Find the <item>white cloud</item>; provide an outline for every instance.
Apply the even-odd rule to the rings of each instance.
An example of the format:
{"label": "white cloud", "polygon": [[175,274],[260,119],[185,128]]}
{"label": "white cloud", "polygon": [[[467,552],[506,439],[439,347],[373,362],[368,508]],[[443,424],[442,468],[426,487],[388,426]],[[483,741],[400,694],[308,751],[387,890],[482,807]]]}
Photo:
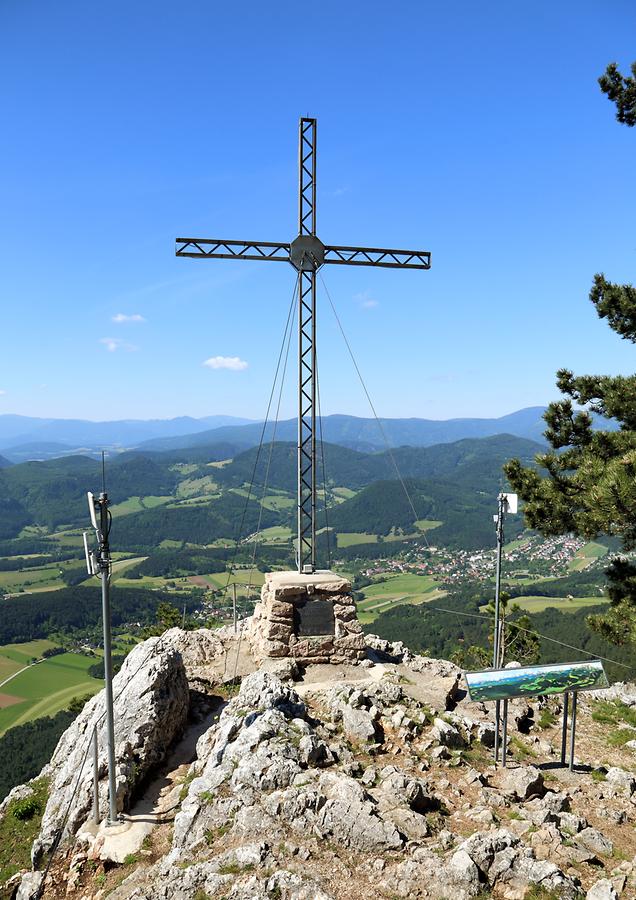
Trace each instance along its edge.
{"label": "white cloud", "polygon": [[245,369],[248,367],[248,363],[239,357],[234,357],[216,356],[208,359],[203,362],[203,366],[213,369],[227,369],[235,371],[240,371]]}
{"label": "white cloud", "polygon": [[6,390],[0,389],[0,396],[6,395]]}
{"label": "white cloud", "polygon": [[112,317],[112,321],[117,324],[132,323],[141,323],[147,321],[144,317],[138,313],[132,314],[118,313]]}
{"label": "white cloud", "polygon": [[139,348],[119,338],[104,337],[99,340],[100,343],[104,345],[108,352],[115,352],[118,350],[122,350],[130,352],[135,351]]}
{"label": "white cloud", "polygon": [[375,308],[379,306],[379,301],[371,297],[368,291],[365,291],[354,295],[354,299],[358,304],[361,309],[370,309]]}

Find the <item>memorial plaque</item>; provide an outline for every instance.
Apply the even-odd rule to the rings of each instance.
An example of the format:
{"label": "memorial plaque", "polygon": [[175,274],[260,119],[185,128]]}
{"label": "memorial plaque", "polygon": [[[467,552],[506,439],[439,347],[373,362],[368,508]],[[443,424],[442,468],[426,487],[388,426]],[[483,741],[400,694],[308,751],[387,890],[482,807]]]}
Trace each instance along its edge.
{"label": "memorial plaque", "polygon": [[294,631],[298,637],[312,637],[333,636],[335,632],[333,603],[328,600],[308,600],[303,603],[294,605]]}

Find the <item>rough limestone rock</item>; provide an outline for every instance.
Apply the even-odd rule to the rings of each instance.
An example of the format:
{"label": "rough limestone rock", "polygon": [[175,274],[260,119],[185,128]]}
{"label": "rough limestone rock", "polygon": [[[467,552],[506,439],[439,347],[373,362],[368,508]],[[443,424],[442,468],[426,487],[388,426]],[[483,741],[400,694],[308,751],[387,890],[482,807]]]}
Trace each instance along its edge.
{"label": "rough limestone rock", "polygon": [[[306,755],[307,739],[313,739],[313,746],[325,743],[305,715],[305,706],[292,688],[268,673],[258,672],[244,678],[239,694],[229,703],[216,724],[198,740],[196,761],[191,768],[194,776],[174,822],[173,848],[163,861],[147,871],[145,891],[134,896],[178,900],[196,889],[211,894],[226,886],[218,877],[228,865],[238,869],[258,864],[250,859],[221,858],[190,864],[208,845],[210,834],[225,828],[243,840],[267,836],[267,845],[260,846],[258,865],[267,866],[267,848],[284,839],[283,825],[300,837],[311,834],[358,852],[373,853],[402,849],[405,837],[390,818],[382,814],[379,807],[360,782],[340,772],[320,771]],[[291,875],[279,885],[285,897],[329,897],[315,885]],[[423,790],[407,783],[403,806],[405,812],[422,802]],[[252,884],[253,893],[232,893],[231,897],[267,897],[268,883],[258,880]],[[427,834],[425,818],[418,816],[423,822],[422,835]]]}
{"label": "rough limestone rock", "polygon": [[615,701],[630,706],[636,705],[636,684],[632,683],[626,683],[616,682],[607,689],[595,691],[594,694],[596,698],[611,701]]}
{"label": "rough limestone rock", "polygon": [[519,766],[515,768],[500,769],[494,781],[494,786],[506,796],[513,800],[524,801],[537,797],[542,797],[546,792],[543,775],[535,766]]}
{"label": "rough limestone rock", "polygon": [[487,832],[477,832],[463,842],[444,860],[427,848],[418,848],[412,853],[412,857],[387,872],[379,883],[385,894],[408,898],[414,897],[453,898],[453,900],[465,900],[485,893],[491,889],[496,889],[496,896],[523,898],[530,884],[535,884],[564,898],[576,898],[579,893],[576,883],[561,870],[556,864],[536,859],[532,850],[524,846],[517,837],[504,828]]}
{"label": "rough limestone rock", "polygon": [[523,846],[518,838],[505,828],[496,831],[476,833],[460,845],[458,849],[465,851],[478,868],[483,880],[493,887],[497,885],[506,885],[510,890],[519,889],[524,893],[528,884],[536,884],[548,891],[556,891],[561,898],[575,898],[578,894],[578,889],[574,881],[570,878],[554,863],[536,859],[533,850]]}
{"label": "rough limestone rock", "polygon": [[[418,655],[414,657],[409,650],[408,655],[403,661],[416,673],[426,676],[435,682],[436,688],[444,698],[444,708],[448,710],[454,709],[460,692],[463,675],[463,671],[451,662]],[[371,637],[367,634],[367,641]]]}
{"label": "rough limestone rock", "polygon": [[[540,770],[510,762],[508,770],[496,769],[478,742],[492,726],[492,711],[481,704],[467,704],[460,693],[449,710],[449,687],[456,683],[457,668],[444,661],[412,656],[403,646],[377,640],[366,665],[298,672],[293,656],[272,659],[242,679],[239,691],[227,705],[205,703],[197,694],[212,687],[225,670],[224,656],[235,637],[230,633],[173,631],[136,649],[125,666],[130,669],[141,663],[118,712],[121,740],[118,749],[121,801],[129,797],[142,774],[165,759],[171,734],[176,735],[191,703],[186,735],[167,765],[146,780],[143,804],[160,787],[162,808],[170,813],[150,834],[150,843],[117,871],[106,870],[106,890],[88,826],[80,829],[75,844],[63,841],[45,885],[44,899],[101,897],[107,890],[109,900],[191,900],[208,896],[238,900],[347,900],[374,897],[468,900],[483,896],[506,900],[545,896],[574,900],[588,893],[593,900],[632,896],[636,887],[636,864],[612,857],[612,847],[631,849],[636,806],[627,754],[617,750],[617,763],[606,783],[558,770],[545,786]],[[57,809],[48,810],[36,852],[50,845],[71,783],[60,776],[80,767],[77,754],[89,732],[98,702],[93,700],[62,740],[51,770]],[[90,771],[72,806],[69,832],[90,815]],[[30,873],[21,880],[19,898],[32,898],[38,889],[40,873]],[[105,806],[105,760],[102,747],[102,810]],[[283,597],[275,611],[281,617],[290,604]],[[12,798],[28,796],[29,785],[14,790]],[[612,841],[597,829],[604,820]],[[19,874],[10,884],[12,895],[18,888]],[[582,702],[580,716],[589,716],[590,709]],[[251,626],[244,623],[243,646]]]}
{"label": "rough limestone rock", "polygon": [[445,879],[449,886],[453,887],[453,893],[469,897],[477,895],[481,890],[480,871],[470,856],[464,849],[460,848],[453,855],[445,868]]}
{"label": "rough limestone rock", "polygon": [[[377,741],[380,737],[380,732],[377,724],[380,713],[379,709],[375,702],[376,698],[370,696],[364,691],[348,687],[331,691],[328,695],[327,701],[335,722],[340,722],[346,736],[355,743],[367,743]],[[377,693],[382,697],[381,688]]]}
{"label": "rough limestone rock", "polygon": [[636,789],[636,779],[632,773],[618,767],[612,767],[608,769],[606,776],[606,784],[610,787],[613,792],[622,793],[628,796],[632,795]]}
{"label": "rough limestone rock", "polygon": [[542,797],[536,797],[524,804],[523,809],[519,812],[536,827],[545,823],[557,823],[561,824],[561,819],[568,814],[570,807],[570,799],[569,794],[549,791]]}
{"label": "rough limestone rock", "polygon": [[587,827],[576,835],[576,843],[592,853],[604,856],[611,856],[613,849],[613,843],[599,831],[591,827]]}
{"label": "rough limestone rock", "polygon": [[35,900],[38,896],[39,891],[43,880],[43,872],[34,871],[32,872],[27,872],[23,877],[15,895],[15,900]]}
{"label": "rough limestone rock", "polygon": [[610,880],[606,879],[600,879],[586,892],[586,900],[618,900],[619,895]]}
{"label": "rough limestone rock", "polygon": [[221,629],[215,631],[203,628],[193,631],[185,631],[180,628],[173,628],[163,634],[162,641],[165,646],[172,646],[181,656],[186,676],[190,689],[198,689],[204,692],[210,688],[210,663],[221,656],[225,651],[224,643],[220,636]]}
{"label": "rough limestone rock", "polygon": [[450,749],[461,749],[466,746],[467,742],[457,728],[442,719],[435,718],[431,735],[436,742]]}
{"label": "rough limestone rock", "polygon": [[[188,713],[189,690],[181,655],[171,647],[166,647],[160,638],[151,638],[132,650],[113,682],[114,704],[117,807],[124,810],[136,786],[153,767],[163,760],[168,746],[183,729]],[[90,753],[92,731],[97,727],[100,784],[99,799],[100,811],[105,817],[108,806],[107,752],[105,726],[105,694],[103,690],[90,700],[60,740],[49,765],[50,792],[39,835],[33,846],[32,857],[35,866],[52,845],[67,816],[64,832],[73,836],[90,815],[93,801],[93,768],[90,762],[81,766]]]}
{"label": "rough limestone rock", "polygon": [[372,634],[366,634],[366,645],[372,659],[379,661],[406,662],[412,662],[415,658],[409,648],[402,641],[391,641],[384,639]]}

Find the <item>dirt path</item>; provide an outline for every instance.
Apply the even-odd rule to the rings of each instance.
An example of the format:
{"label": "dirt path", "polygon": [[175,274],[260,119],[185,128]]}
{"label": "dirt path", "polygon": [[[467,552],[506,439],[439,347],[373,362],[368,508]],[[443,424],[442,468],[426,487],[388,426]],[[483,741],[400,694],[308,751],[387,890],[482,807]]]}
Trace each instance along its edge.
{"label": "dirt path", "polygon": [[170,825],[180,804],[180,796],[183,780],[191,763],[196,759],[196,744],[201,735],[217,721],[225,705],[221,703],[201,721],[191,725],[173,749],[160,774],[146,786],[143,794],[127,814],[123,815],[121,824],[106,828],[103,822],[97,830],[93,824],[86,829],[99,834],[101,859],[107,859],[121,864],[128,857],[141,849],[145,839],[157,826]]}

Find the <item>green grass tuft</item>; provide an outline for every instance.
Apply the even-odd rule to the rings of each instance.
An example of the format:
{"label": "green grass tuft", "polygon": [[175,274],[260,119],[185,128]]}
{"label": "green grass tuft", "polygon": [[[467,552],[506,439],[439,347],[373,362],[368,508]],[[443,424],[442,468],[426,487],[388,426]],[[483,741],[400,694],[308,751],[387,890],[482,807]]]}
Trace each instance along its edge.
{"label": "green grass tuft", "polygon": [[16,800],[9,804],[6,815],[0,822],[0,883],[5,881],[18,871],[31,868],[31,861],[30,856],[31,846],[40,829],[42,814],[48,798],[48,781],[43,778],[32,784],[33,794],[26,800],[33,801],[28,805],[32,812],[25,818],[20,814],[16,815],[16,810],[25,810],[25,800]]}

